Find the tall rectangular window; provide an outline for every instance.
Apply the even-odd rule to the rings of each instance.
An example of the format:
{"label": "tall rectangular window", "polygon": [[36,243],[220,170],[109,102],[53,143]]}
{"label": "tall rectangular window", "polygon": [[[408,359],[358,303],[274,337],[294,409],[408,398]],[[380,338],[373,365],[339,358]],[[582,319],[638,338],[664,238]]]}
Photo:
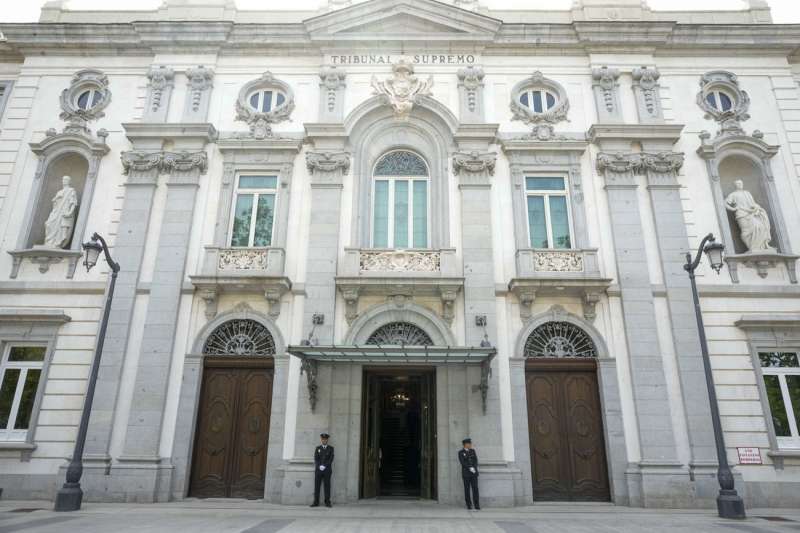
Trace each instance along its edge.
{"label": "tall rectangular window", "polygon": [[764,381],[764,387],[779,447],[786,448],[800,448],[800,393],[800,354],[796,352],[759,352],[759,359]]}
{"label": "tall rectangular window", "polygon": [[529,241],[532,248],[548,248],[567,249],[572,248],[572,235],[568,194],[565,177],[526,177],[525,182],[525,188],[528,218]]}
{"label": "tall rectangular window", "polygon": [[4,113],[8,99],[9,99],[13,83],[10,81],[4,81],[0,80],[0,120]]}
{"label": "tall rectangular window", "polygon": [[45,346],[8,345],[4,351],[0,366],[0,441],[25,441],[29,427],[34,404],[39,386],[46,350]]}
{"label": "tall rectangular window", "polygon": [[373,236],[372,246],[376,248],[391,248],[400,249],[428,247],[428,178],[384,178],[374,179]]}
{"label": "tall rectangular window", "polygon": [[230,234],[230,247],[264,247],[271,246],[273,232],[278,180],[276,176],[251,176],[243,175],[237,177]]}

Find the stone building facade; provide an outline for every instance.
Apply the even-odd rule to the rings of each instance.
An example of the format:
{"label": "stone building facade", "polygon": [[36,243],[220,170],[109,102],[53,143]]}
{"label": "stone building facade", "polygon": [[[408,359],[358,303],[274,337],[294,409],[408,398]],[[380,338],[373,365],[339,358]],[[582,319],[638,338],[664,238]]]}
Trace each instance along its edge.
{"label": "stone building facade", "polygon": [[728,457],[748,506],[800,505],[800,297],[795,266],[800,239],[800,26],[773,25],[764,2],[752,0],[743,11],[658,12],[639,0],[578,0],[570,10],[491,10],[475,1],[396,0],[332,1],[318,12],[238,10],[231,0],[168,0],[154,12],[81,12],[49,1],[37,24],[0,24],[0,233],[4,258],[0,264],[0,488],[10,498],[53,498],[74,445],[109,274],[104,262],[90,272],[82,267],[82,245],[97,231],[107,239],[120,266],[87,436],[82,484],[88,500],[149,502],[212,496],[247,497],[288,504],[309,503],[313,484],[312,452],[323,430],[335,445],[334,503],[380,496],[412,496],[459,505],[462,484],[455,455],[463,437],[472,436],[481,461],[481,487],[486,506],[513,506],[553,500],[600,500],[645,507],[709,507],[717,494],[716,451],[685,256],[710,232],[727,247],[722,274],[700,267],[699,286]]}

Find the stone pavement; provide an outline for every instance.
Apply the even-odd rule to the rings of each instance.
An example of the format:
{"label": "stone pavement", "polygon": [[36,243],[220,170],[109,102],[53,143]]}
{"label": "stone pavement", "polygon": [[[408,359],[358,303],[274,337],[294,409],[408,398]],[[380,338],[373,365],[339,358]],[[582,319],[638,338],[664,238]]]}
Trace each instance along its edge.
{"label": "stone pavement", "polygon": [[615,532],[634,533],[691,532],[800,533],[800,509],[751,509],[746,521],[723,521],[710,511],[646,510],[595,504],[539,504],[530,507],[510,509],[488,509],[478,512],[444,506],[431,502],[391,501],[374,501],[352,505],[335,506],[331,509],[268,505],[259,501],[213,500],[191,500],[162,504],[86,504],[82,510],[74,513],[54,513],[49,502],[0,501],[0,533],[76,532],[87,533],[169,532],[212,533],[299,533],[324,531],[330,533],[550,533],[577,532],[608,533]]}

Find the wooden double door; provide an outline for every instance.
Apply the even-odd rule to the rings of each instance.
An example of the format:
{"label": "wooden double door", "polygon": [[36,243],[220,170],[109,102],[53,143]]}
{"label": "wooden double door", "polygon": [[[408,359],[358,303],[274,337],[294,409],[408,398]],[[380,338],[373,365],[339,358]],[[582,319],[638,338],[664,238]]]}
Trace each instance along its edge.
{"label": "wooden double door", "polygon": [[214,360],[208,359],[204,367],[189,495],[200,498],[221,497],[259,499],[264,497],[273,379],[274,373],[271,360]]}
{"label": "wooden double door", "polygon": [[596,363],[592,360],[543,360],[529,362],[526,368],[526,381],[529,431],[534,501],[608,501],[610,497],[605,447],[597,378]]}

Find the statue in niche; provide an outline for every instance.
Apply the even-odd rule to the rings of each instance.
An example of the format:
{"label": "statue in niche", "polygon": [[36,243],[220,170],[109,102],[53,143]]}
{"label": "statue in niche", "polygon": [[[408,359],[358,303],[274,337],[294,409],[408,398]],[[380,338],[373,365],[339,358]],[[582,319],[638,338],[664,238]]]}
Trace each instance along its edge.
{"label": "statue in niche", "polygon": [[63,176],[62,181],[63,186],[54,197],[52,200],[52,209],[45,223],[45,246],[52,248],[65,249],[69,244],[74,228],[78,204],[78,197],[77,192],[71,185],[71,176]]}
{"label": "statue in niche", "polygon": [[734,183],[736,190],[730,193],[725,200],[726,209],[734,214],[740,230],[740,237],[750,253],[757,252],[774,252],[775,248],[770,246],[771,234],[771,225],[766,210],[756,203],[751,194],[743,188],[743,180],[736,180]]}

